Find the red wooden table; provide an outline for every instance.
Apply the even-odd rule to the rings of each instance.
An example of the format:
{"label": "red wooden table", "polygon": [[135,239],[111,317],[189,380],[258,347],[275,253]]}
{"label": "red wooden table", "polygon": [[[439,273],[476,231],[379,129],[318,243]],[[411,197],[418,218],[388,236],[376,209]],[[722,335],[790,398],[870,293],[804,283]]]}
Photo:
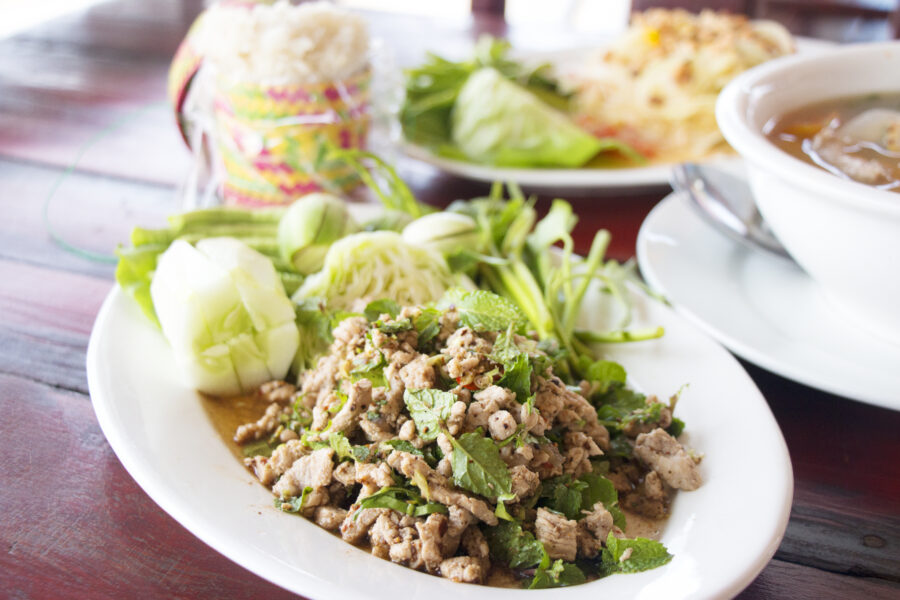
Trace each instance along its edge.
{"label": "red wooden table", "polygon": [[[0,41],[0,407],[0,543],[0,597],[175,597],[198,598],[291,596],[212,551],[157,507],[126,473],[104,439],[91,408],[85,376],[85,351],[95,314],[112,285],[112,265],[86,260],[52,242],[47,227],[80,247],[108,253],[134,224],[154,225],[176,208],[175,189],[186,173],[189,157],[163,104],[168,60],[202,3],[198,2],[115,0]],[[900,413],[867,406],[802,386],[747,364],[747,369],[769,402],[787,440],[795,474],[794,503],[786,535],[773,560],[740,597],[746,598],[899,598],[900,587]],[[651,193],[573,199],[581,220],[575,233],[582,252],[596,229],[603,226],[613,233],[612,257],[623,260],[633,256],[638,226],[666,190]],[[463,48],[480,31],[501,31],[504,26],[488,16],[451,24],[406,17],[372,16],[375,34],[396,42],[401,62],[415,61],[425,47],[442,50]],[[422,199],[437,204],[485,192],[485,186],[449,177],[414,162],[400,160],[399,169]],[[96,142],[53,190],[84,144],[100,135]],[[528,31],[509,31],[517,41],[532,39]],[[45,217],[44,208],[50,191],[55,192]]]}

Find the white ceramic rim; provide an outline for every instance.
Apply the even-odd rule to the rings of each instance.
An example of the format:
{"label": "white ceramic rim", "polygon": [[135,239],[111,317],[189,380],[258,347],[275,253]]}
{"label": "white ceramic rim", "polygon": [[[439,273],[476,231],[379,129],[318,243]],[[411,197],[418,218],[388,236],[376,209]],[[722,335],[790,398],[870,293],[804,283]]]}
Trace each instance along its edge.
{"label": "white ceramic rim", "polygon": [[[144,348],[159,348],[165,342],[150,327],[134,329],[141,315],[117,285],[106,299],[98,315],[87,350],[87,371],[93,406],[103,432],[127,471],[159,506],[200,539],[235,562],[281,587],[319,599],[393,598],[398,593],[425,593],[436,600],[451,600],[461,594],[474,599],[544,598],[565,596],[573,600],[593,598],[599,592],[645,598],[667,592],[685,598],[729,598],[748,585],[768,563],[782,539],[790,513],[793,485],[790,457],[774,417],[750,378],[726,351],[670,309],[643,296],[649,312],[670,330],[672,337],[659,348],[663,355],[639,345],[616,346],[625,365],[643,357],[640,370],[655,377],[659,365],[651,360],[653,356],[667,357],[663,371],[699,371],[698,359],[717,365],[716,376],[694,381],[683,402],[685,419],[706,423],[689,431],[701,441],[721,440],[703,447],[716,478],[711,478],[698,490],[676,500],[671,524],[663,535],[676,557],[671,564],[644,573],[616,576],[586,585],[552,590],[524,590],[463,586],[383,561],[335,539],[321,558],[336,567],[314,572],[281,560],[256,539],[241,539],[224,523],[211,521],[205,500],[198,502],[197,494],[207,493],[171,479],[178,476],[145,447],[144,435],[127,430],[131,411],[147,420],[147,400],[136,400],[142,382],[126,374],[135,364],[115,369],[104,358],[119,360],[121,349],[152,340]],[[725,422],[732,409],[719,402],[723,377],[736,388],[732,399],[746,417],[716,431],[710,424]],[[256,494],[271,498],[222,445],[220,454],[229,472],[243,473],[236,485],[245,489],[250,483]],[[297,519],[282,523],[312,537],[330,537],[309,521]],[[362,564],[377,567],[379,575],[373,582],[366,572],[336,578],[335,571]],[[148,355],[139,357],[142,380],[171,382],[171,374],[154,373],[145,368]],[[751,522],[742,522],[733,511],[753,508],[741,505],[742,499],[763,511]],[[708,561],[701,564],[685,544],[696,549],[695,528],[714,538],[701,537],[700,554]],[[257,508],[244,506],[229,506],[243,518],[256,518]],[[691,506],[725,507],[729,510],[711,509],[699,522]],[[125,377],[129,394],[108,387],[110,382]],[[748,440],[764,440],[759,453],[749,452]],[[691,392],[707,398],[691,408]],[[378,581],[400,584],[396,589],[380,589]],[[177,442],[181,436],[166,430],[166,442]],[[746,473],[756,471],[762,459],[764,469],[748,479]],[[727,557],[717,553],[723,544],[729,546]],[[159,397],[145,389],[157,407]],[[723,563],[708,562],[715,556],[723,556]],[[186,462],[179,453],[178,466]],[[171,409],[160,409],[166,417]]]}
{"label": "white ceramic rim", "polygon": [[[666,164],[612,169],[596,168],[518,168],[494,167],[441,157],[434,154],[427,149],[404,140],[401,144],[401,149],[407,156],[425,162],[454,175],[482,182],[513,181],[523,186],[535,188],[551,188],[571,190],[595,188],[600,189],[643,188],[666,187],[673,164]],[[722,157],[723,162],[739,161],[739,157]]]}
{"label": "white ceramic rim", "polygon": [[[900,41],[858,44],[829,49],[823,53],[794,55],[773,60],[747,71],[736,78],[723,89],[716,103],[716,116],[719,127],[726,140],[742,157],[753,165],[803,187],[810,187],[825,200],[881,213],[900,214],[900,203],[895,192],[880,190],[858,182],[844,179],[790,155],[771,143],[763,133],[749,123],[749,113],[756,93],[767,84],[788,79],[793,72],[827,65],[837,59],[846,60],[888,52],[900,54]],[[867,93],[863,89],[859,95]]]}
{"label": "white ceramic rim", "polygon": [[[637,237],[636,254],[641,273],[651,289],[664,296],[676,311],[741,358],[773,373],[816,389],[855,401],[900,412],[900,400],[897,396],[894,381],[876,388],[869,382],[861,387],[855,378],[859,375],[847,375],[845,370],[834,364],[828,378],[822,379],[821,372],[790,358],[783,347],[761,345],[735,333],[697,304],[691,296],[687,298],[671,283],[671,279],[661,275],[665,269],[653,257],[655,243],[650,240],[654,237],[665,236],[663,225],[677,206],[677,213],[695,216],[680,193],[673,192],[657,204],[650,212],[642,224]],[[784,259],[768,255],[764,251],[740,247],[739,252],[746,253],[748,261],[777,263]],[[823,348],[828,352],[845,357],[847,361],[869,364],[867,357],[854,354],[846,355],[839,341]],[[716,271],[705,275],[721,283],[711,293],[722,288],[729,289],[736,282],[728,277],[729,271]],[[753,322],[761,328],[778,328],[780,323],[777,317],[772,321],[773,315],[766,313]],[[723,244],[738,244],[713,230],[697,214],[696,218],[709,230],[707,235],[720,237]],[[692,232],[687,245],[702,245],[710,241],[707,237],[699,238]],[[807,274],[798,268],[797,277],[810,278]],[[669,228],[676,230],[685,223],[681,221]],[[724,297],[724,303],[740,301]],[[826,320],[821,323],[827,329],[831,322]],[[870,335],[864,330],[860,330],[860,335]],[[691,261],[688,257],[682,260],[686,264]],[[697,265],[691,262],[691,267],[696,271]]]}

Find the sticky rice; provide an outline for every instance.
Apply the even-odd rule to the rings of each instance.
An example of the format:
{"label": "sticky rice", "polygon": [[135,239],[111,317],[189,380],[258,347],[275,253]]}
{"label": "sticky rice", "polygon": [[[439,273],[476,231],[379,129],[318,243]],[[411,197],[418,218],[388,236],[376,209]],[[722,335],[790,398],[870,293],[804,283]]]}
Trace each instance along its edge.
{"label": "sticky rice", "polygon": [[209,65],[214,66],[220,76],[236,82],[261,84],[269,86],[307,84],[344,80],[364,69],[368,63],[369,35],[363,18],[324,2],[305,3],[295,6],[283,0],[272,5],[260,4],[250,7],[244,4],[218,4],[210,8],[204,16],[201,30],[197,36],[197,46]]}

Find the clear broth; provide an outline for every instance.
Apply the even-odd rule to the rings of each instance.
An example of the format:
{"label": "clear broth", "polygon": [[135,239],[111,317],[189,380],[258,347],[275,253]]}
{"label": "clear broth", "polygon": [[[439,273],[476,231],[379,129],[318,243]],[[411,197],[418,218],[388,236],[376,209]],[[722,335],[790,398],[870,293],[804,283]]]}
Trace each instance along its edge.
{"label": "clear broth", "polygon": [[900,111],[900,94],[872,94],[864,96],[846,97],[824,101],[793,110],[768,122],[763,131],[770,141],[789,154],[812,165],[817,166],[845,179],[851,179],[890,191],[900,192],[900,153],[877,148],[872,144],[866,142],[844,146],[843,154],[868,163],[881,165],[890,175],[886,178],[881,178],[873,182],[863,180],[843,170],[814,147],[813,139],[825,128],[838,126],[870,109],[885,109]]}

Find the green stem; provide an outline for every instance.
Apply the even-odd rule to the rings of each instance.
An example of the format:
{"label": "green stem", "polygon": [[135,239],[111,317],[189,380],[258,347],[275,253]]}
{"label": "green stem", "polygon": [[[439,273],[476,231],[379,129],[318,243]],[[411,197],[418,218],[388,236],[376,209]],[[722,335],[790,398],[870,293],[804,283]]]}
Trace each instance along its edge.
{"label": "green stem", "polygon": [[601,333],[581,330],[576,331],[575,335],[578,340],[588,343],[620,343],[650,340],[659,338],[664,335],[664,328],[660,326],[655,328],[651,328],[631,330],[624,330]]}

